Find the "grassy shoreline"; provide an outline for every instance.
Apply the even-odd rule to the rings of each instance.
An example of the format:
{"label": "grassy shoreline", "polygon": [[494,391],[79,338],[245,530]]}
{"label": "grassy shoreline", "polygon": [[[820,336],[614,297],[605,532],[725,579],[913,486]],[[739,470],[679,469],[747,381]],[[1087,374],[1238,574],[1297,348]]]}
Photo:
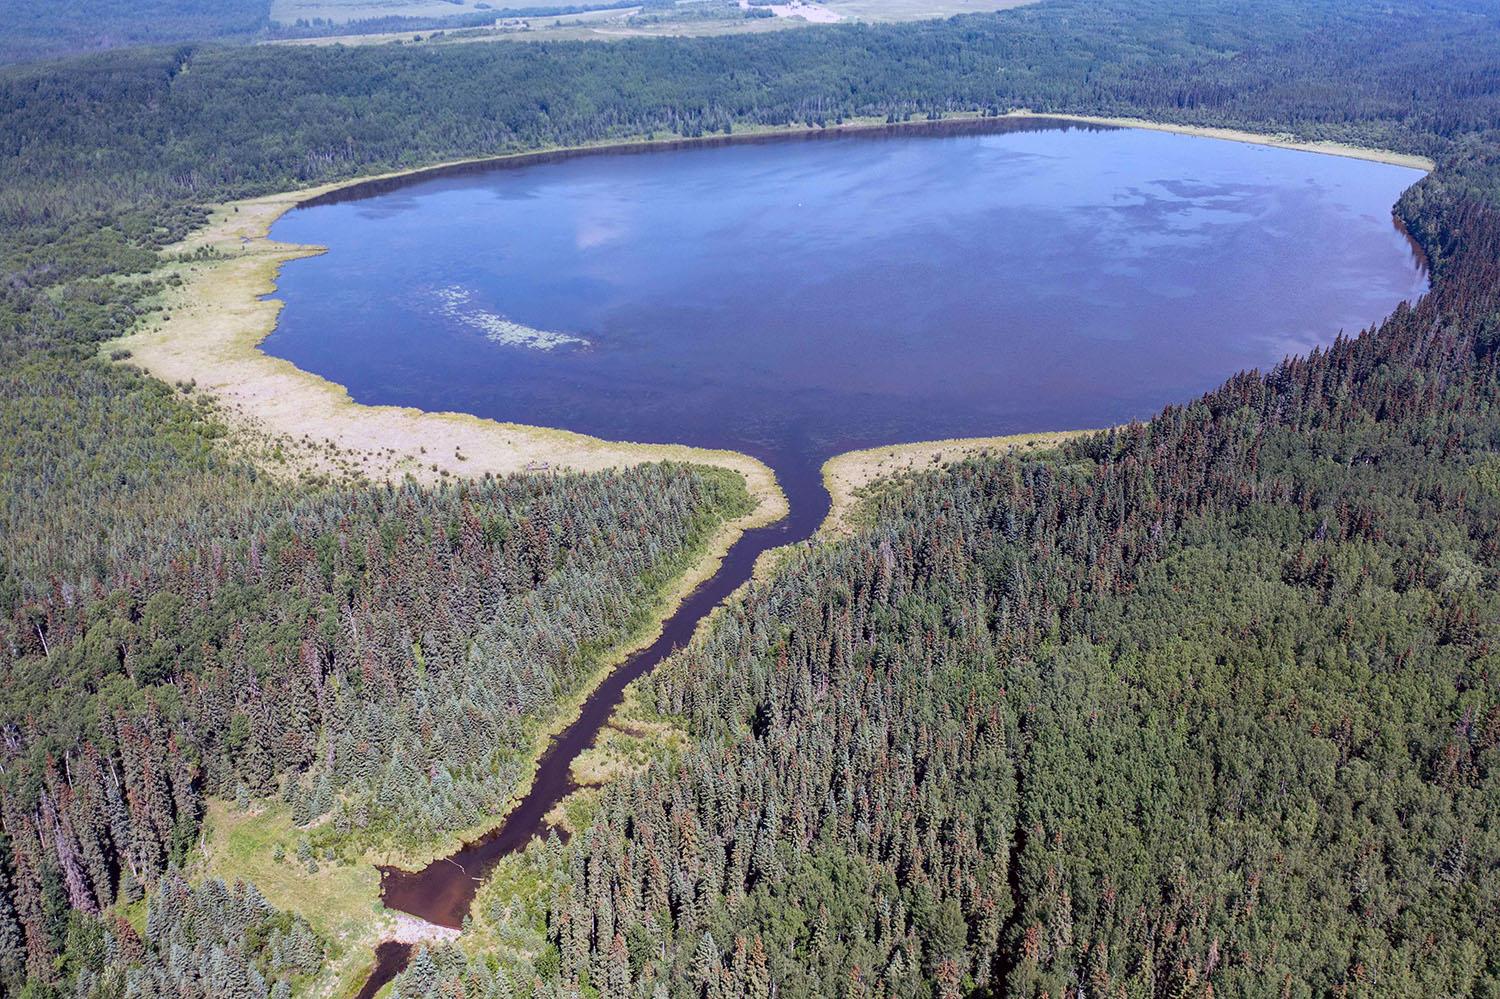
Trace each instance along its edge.
{"label": "grassy shoreline", "polygon": [[166,251],[168,261],[152,275],[181,282],[161,293],[160,309],[125,337],[104,343],[100,353],[128,352],[126,360],[167,383],[189,385],[213,398],[231,433],[230,445],[244,449],[271,473],[347,476],[376,480],[410,477],[423,481],[539,470],[596,471],[658,461],[674,461],[725,468],[743,476],[757,509],[738,521],[741,531],[784,517],[787,504],[769,467],[745,454],[684,446],[607,441],[564,430],[499,422],[456,412],[429,412],[407,407],[368,406],[355,402],[345,388],[261,351],[258,345],[273,331],[282,303],[262,297],[273,293],[281,264],[323,252],[321,247],[276,242],[266,237],[270,227],[283,213],[311,198],[364,180],[239,201],[215,207],[208,225]]}
{"label": "grassy shoreline", "polygon": [[182,283],[163,293],[163,314],[150,317],[126,337],[104,344],[103,352],[129,350],[131,362],[169,383],[190,384],[214,396],[238,444],[284,474],[344,474],[376,479],[412,476],[420,480],[520,471],[544,465],[586,471],[666,459],[712,465],[740,472],[759,505],[741,529],[772,523],[786,513],[786,501],[769,467],[745,454],[681,446],[607,441],[559,429],[498,422],[466,414],[354,403],[346,388],[262,352],[258,346],[274,329],[281,304],[272,298],[281,264],[325,251],[322,247],[270,241],[268,231],[284,213],[302,204],[331,196],[353,196],[377,186],[492,166],[530,164],[582,155],[643,151],[807,136],[925,128],[941,131],[1030,118],[1089,125],[1141,128],[1377,161],[1419,169],[1432,169],[1431,160],[1407,154],[1234,130],[1119,118],[1014,111],[996,118],[962,113],[939,120],[892,124],[870,118],[828,127],[770,127],[699,138],[668,137],[606,142],[459,160],[345,180],[215,206],[207,226],[165,251],[176,262],[164,264],[155,276],[175,275]]}
{"label": "grassy shoreline", "polygon": [[[680,446],[612,442],[556,429],[501,423],[468,415],[356,403],[345,388],[264,353],[258,346],[274,328],[282,303],[269,299],[282,263],[323,252],[321,247],[270,241],[269,229],[285,212],[312,199],[447,172],[602,153],[645,151],[825,134],[974,127],[998,119],[959,114],[939,121],[892,125],[880,120],[853,121],[828,128],[764,128],[699,139],[672,137],[561,148],[455,161],[227,203],[214,208],[209,224],[172,248],[157,276],[176,274],[182,282],[163,293],[162,310],[123,339],[104,344],[103,351],[129,350],[131,361],[167,383],[190,384],[213,397],[231,431],[231,442],[275,473],[295,475],[340,475],[370,479],[412,477],[422,481],[523,471],[538,466],[589,471],[667,459],[709,465],[740,473],[755,504],[751,512],[721,524],[707,541],[685,555],[686,566],[653,602],[645,624],[600,659],[599,669],[538,731],[531,757],[531,771],[552,736],[572,722],[585,699],[619,662],[654,639],[679,604],[699,583],[711,577],[742,532],[783,518],[788,505],[771,469],[745,454]],[[882,479],[988,452],[1044,449],[1085,430],[899,444],[840,454],[824,464],[823,476],[833,504],[817,536],[834,537],[850,531],[862,491]],[[1035,118],[1087,125],[1145,128],[1432,169],[1422,157],[1238,131],[1116,118],[1013,112],[997,120]],[[369,930],[350,940],[327,992],[343,993],[363,979],[356,955],[393,933],[394,916],[379,905],[373,868],[348,874],[356,903],[376,893]],[[472,829],[457,831],[421,849],[370,850],[365,860],[416,868],[499,826],[505,811]],[[607,779],[606,753],[596,753],[588,768]],[[771,550],[757,564],[758,579],[775,564],[777,550]],[[221,856],[214,873],[232,875],[236,866]]]}

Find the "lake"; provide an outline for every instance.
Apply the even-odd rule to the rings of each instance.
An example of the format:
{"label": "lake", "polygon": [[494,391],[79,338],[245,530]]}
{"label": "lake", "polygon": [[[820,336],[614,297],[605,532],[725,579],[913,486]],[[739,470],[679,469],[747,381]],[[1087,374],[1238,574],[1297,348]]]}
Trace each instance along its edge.
{"label": "lake", "polygon": [[[287,303],[264,349],[345,386],[359,402],[457,411],[624,440],[730,448],[759,456],[776,470],[792,507],[784,522],[745,533],[711,577],[670,614],[657,638],[605,676],[539,757],[533,781],[493,830],[417,871],[381,868],[384,904],[441,925],[459,928],[486,873],[547,829],[546,816],[574,787],[569,768],[613,713],[625,688],[689,638],[704,615],[747,578],[762,550],[811,535],[828,508],[818,469],[839,451],[891,442],[1113,425],[1189,399],[1244,368],[1262,367],[1373,323],[1427,287],[1421,260],[1390,214],[1393,201],[1421,172],[1366,161],[1141,130],[1008,120],[578,156],[363,185],[290,212],[271,231],[274,239],[327,245],[328,253],[286,265],[275,293]],[[368,999],[405,966],[412,946],[386,940],[359,997]]]}
{"label": "lake", "polygon": [[346,386],[356,401],[453,411],[631,441],[684,443],[750,452],[775,467],[797,511],[812,518],[825,503],[816,469],[832,453],[881,443],[1117,424],[1200,394],[1240,369],[1264,366],[1370,324],[1427,288],[1421,261],[1390,215],[1393,201],[1421,172],[1368,161],[1166,133],[1010,119],[943,129],[891,129],[630,153],[606,153],[415,179],[295,209],[273,227],[273,239],[326,245],[328,253],[285,265],[275,294],[287,304],[263,349]]}

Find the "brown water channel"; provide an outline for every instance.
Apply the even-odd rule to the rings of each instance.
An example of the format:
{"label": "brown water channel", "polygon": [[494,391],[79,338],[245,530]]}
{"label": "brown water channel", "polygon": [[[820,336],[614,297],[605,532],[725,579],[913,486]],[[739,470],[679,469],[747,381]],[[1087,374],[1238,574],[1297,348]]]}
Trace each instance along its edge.
{"label": "brown water channel", "polygon": [[[700,620],[748,577],[760,552],[810,537],[829,507],[819,468],[837,452],[886,443],[1119,424],[1205,391],[1236,371],[1268,364],[1374,322],[1427,286],[1420,262],[1391,218],[1390,205],[1420,172],[1379,163],[1140,130],[1080,128],[1053,121],[1008,119],[935,128],[694,146],[644,154],[603,151],[363,185],[289,212],[273,229],[273,238],[328,246],[328,253],[287,264],[274,294],[287,303],[265,350],[347,387],[356,400],[565,428],[609,439],[719,447],[755,455],[775,470],[792,510],[784,522],[744,534],[721,565],[668,619],[659,638],[610,673],[543,753],[532,785],[495,830],[419,871],[381,870],[385,905],[457,929],[495,862],[545,833],[545,816],[574,789],[569,767],[608,721],[626,687],[689,639]],[[369,997],[404,967],[412,948],[388,941],[360,996]]]}
{"label": "brown water channel", "polygon": [[[460,928],[487,873],[506,855],[523,851],[533,839],[549,831],[545,816],[577,787],[569,772],[574,759],[589,748],[621,702],[625,688],[690,640],[699,622],[751,576],[757,557],[767,550],[810,537],[828,512],[829,499],[820,482],[801,480],[794,484],[784,483],[792,513],[773,525],[745,532],[725,556],[716,574],[697,587],[666,621],[658,637],[611,672],[585,700],[577,718],[550,741],[539,762],[529,790],[496,829],[418,871],[381,867],[381,891],[384,905],[444,927]],[[357,997],[368,999],[403,969],[412,955],[413,945],[387,941],[378,949],[376,967]]]}

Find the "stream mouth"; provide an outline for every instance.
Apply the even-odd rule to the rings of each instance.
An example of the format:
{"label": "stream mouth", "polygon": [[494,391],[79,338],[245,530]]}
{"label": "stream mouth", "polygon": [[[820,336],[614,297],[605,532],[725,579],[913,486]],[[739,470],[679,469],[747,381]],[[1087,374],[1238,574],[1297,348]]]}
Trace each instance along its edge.
{"label": "stream mouth", "polygon": [[[690,641],[700,623],[751,577],[758,557],[766,551],[810,539],[826,517],[830,504],[819,470],[802,463],[777,473],[789,505],[789,514],[776,523],[745,531],[725,554],[715,574],[695,588],[666,619],[657,638],[613,669],[586,698],[575,720],[551,739],[538,762],[530,787],[495,829],[415,872],[392,866],[379,867],[383,905],[445,928],[461,929],[482,883],[503,857],[520,852],[551,829],[545,817],[579,786],[571,778],[572,763],[591,746],[621,703],[627,685],[646,674]],[[385,941],[377,948],[375,967],[356,999],[369,999],[405,968],[415,950],[412,944]]]}
{"label": "stream mouth", "polygon": [[[357,185],[298,207],[273,226],[272,239],[328,248],[283,266],[275,295],[286,303],[261,349],[342,386],[358,403],[400,406],[573,431],[604,440],[681,444],[750,454],[774,470],[791,512],[780,522],[742,534],[717,570],[669,615],[658,638],[612,670],[540,756],[532,784],[495,829],[418,871],[381,868],[382,897],[387,907],[457,930],[495,863],[548,832],[546,815],[575,789],[569,768],[613,715],[626,687],[690,640],[700,621],[748,578],[763,551],[812,538],[830,508],[820,469],[835,454],[887,444],[1123,424],[1210,390],[1236,371],[1264,367],[1370,325],[1428,288],[1423,262],[1391,215],[1390,204],[1424,172],[1407,167],[1178,134],[1009,117],[893,129],[558,153]],[[400,971],[412,950],[391,946],[378,956],[375,989]]]}
{"label": "stream mouth", "polygon": [[524,850],[534,839],[548,833],[547,814],[578,787],[569,775],[573,761],[592,745],[623,699],[625,688],[690,641],[700,622],[751,577],[757,558],[768,550],[810,539],[827,514],[830,500],[819,478],[810,477],[805,467],[790,475],[778,475],[788,499],[790,514],[774,524],[745,531],[726,553],[715,574],[692,591],[666,619],[657,638],[613,669],[587,697],[575,719],[549,742],[539,761],[529,789],[494,830],[414,872],[390,866],[380,867],[383,904],[443,927],[460,928],[481,883],[502,857]]}

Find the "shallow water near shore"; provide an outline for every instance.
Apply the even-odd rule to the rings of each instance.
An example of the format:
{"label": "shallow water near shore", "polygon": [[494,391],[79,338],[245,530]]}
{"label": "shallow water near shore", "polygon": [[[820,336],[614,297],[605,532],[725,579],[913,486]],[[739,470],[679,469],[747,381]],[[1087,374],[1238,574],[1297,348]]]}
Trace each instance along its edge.
{"label": "shallow water near shore", "polygon": [[399,404],[579,431],[608,439],[700,445],[750,452],[778,470],[794,506],[817,499],[817,466],[832,453],[889,442],[1116,424],[1202,392],[1237,370],[1265,365],[1371,323],[1426,288],[1424,273],[1389,209],[1420,172],[1386,164],[1158,132],[1004,120],[933,135],[894,130],[629,154],[602,154],[411,181],[370,196],[293,210],[272,229],[274,239],[327,245],[329,253],[285,266],[275,294],[287,304],[264,350],[348,387],[357,402]]}
{"label": "shallow water near shore", "polygon": [[[459,925],[486,870],[544,829],[544,814],[572,788],[567,768],[611,714],[625,686],[687,639],[700,619],[748,576],[760,551],[810,536],[829,507],[818,469],[834,453],[886,443],[1117,424],[1194,397],[1240,369],[1265,366],[1371,324],[1427,287],[1421,261],[1390,215],[1393,201],[1422,174],[1407,167],[1159,132],[1008,119],[949,129],[890,130],[631,153],[600,153],[381,184],[292,211],[272,228],[273,239],[328,246],[328,253],[287,264],[275,295],[287,303],[264,350],[347,387],[354,399],[570,429],[608,439],[687,444],[749,452],[775,469],[791,506],[787,520],[743,535],[713,576],[668,619],[660,639],[615,670],[543,756],[533,787],[496,831],[420,872],[383,871],[385,903],[443,925]],[[396,973],[407,955],[390,949],[376,978]]]}

